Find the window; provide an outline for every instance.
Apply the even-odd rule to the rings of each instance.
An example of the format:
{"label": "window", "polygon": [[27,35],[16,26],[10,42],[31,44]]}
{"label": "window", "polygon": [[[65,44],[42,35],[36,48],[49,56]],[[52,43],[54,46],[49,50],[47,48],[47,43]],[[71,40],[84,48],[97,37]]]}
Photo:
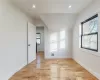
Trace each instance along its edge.
{"label": "window", "polygon": [[81,48],[87,49],[95,51],[98,51],[98,14],[95,15],[81,23]]}
{"label": "window", "polygon": [[37,34],[36,37],[37,44],[40,45],[41,41],[41,34],[39,33],[35,33]]}
{"label": "window", "polygon": [[53,52],[57,51],[57,33],[54,33],[50,35],[50,52]]}
{"label": "window", "polygon": [[60,34],[60,49],[64,49],[65,47],[65,31],[61,31]]}
{"label": "window", "polygon": [[60,49],[65,49],[65,31],[59,31],[61,32],[56,32],[51,34],[50,37],[50,52],[54,52],[58,51],[58,49],[62,50]]}

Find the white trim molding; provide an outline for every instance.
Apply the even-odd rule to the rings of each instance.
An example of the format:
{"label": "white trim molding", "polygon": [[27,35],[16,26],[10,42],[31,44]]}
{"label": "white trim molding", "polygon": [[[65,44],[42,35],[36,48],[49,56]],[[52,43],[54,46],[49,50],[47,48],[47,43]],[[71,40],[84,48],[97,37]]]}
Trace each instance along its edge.
{"label": "white trim molding", "polygon": [[79,61],[75,59],[74,60],[83,67],[93,75],[97,78],[99,79],[97,80],[100,80],[100,74],[96,72],[95,72],[91,69],[90,69],[84,65],[84,64]]}

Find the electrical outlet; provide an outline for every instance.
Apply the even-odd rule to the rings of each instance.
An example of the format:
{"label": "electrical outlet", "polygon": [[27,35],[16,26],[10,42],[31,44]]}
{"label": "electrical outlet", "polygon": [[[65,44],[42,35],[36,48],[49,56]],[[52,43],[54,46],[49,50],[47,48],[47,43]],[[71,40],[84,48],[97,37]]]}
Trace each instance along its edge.
{"label": "electrical outlet", "polygon": [[54,53],[51,53],[51,56],[54,56]]}

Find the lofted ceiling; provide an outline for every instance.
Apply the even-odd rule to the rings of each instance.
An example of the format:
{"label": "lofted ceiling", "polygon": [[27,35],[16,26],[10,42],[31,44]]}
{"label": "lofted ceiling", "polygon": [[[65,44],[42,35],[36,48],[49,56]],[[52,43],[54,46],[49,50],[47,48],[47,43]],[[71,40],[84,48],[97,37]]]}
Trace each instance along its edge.
{"label": "lofted ceiling", "polygon": [[[34,19],[39,20],[39,24],[40,22],[40,21],[45,24],[46,24],[47,27],[51,28],[55,26],[61,26],[59,27],[64,26],[71,27],[74,23],[78,13],[83,10],[86,6],[92,2],[92,0],[11,0],[14,4],[25,12]],[[33,7],[32,9],[32,7],[34,3],[36,6],[35,10]],[[69,5],[73,6],[70,8],[68,8]],[[37,23],[35,24],[38,24],[38,21],[36,21]],[[41,24],[40,26],[42,26]]]}

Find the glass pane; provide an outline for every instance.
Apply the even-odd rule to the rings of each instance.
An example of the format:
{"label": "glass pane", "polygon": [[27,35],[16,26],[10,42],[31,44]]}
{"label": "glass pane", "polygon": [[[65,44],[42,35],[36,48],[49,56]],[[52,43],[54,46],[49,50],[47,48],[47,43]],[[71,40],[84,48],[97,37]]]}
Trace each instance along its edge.
{"label": "glass pane", "polygon": [[65,47],[65,40],[61,40],[63,41],[60,41],[60,49],[64,49]]}
{"label": "glass pane", "polygon": [[97,50],[97,34],[92,35],[84,36],[82,38],[82,47],[86,48],[93,49]]}
{"label": "glass pane", "polygon": [[36,38],[40,38],[40,34],[36,34]]}
{"label": "glass pane", "polygon": [[87,34],[95,32],[97,32],[98,26],[98,18],[99,17],[95,18],[83,24],[83,34]]}
{"label": "glass pane", "polygon": [[37,44],[40,44],[40,39],[37,39]]}
{"label": "glass pane", "polygon": [[50,42],[54,42],[57,41],[57,33],[54,33],[50,35]]}
{"label": "glass pane", "polygon": [[57,50],[57,43],[51,43],[50,46],[50,52],[58,51]]}
{"label": "glass pane", "polygon": [[65,31],[61,31],[60,34],[60,40],[63,39],[65,39]]}

